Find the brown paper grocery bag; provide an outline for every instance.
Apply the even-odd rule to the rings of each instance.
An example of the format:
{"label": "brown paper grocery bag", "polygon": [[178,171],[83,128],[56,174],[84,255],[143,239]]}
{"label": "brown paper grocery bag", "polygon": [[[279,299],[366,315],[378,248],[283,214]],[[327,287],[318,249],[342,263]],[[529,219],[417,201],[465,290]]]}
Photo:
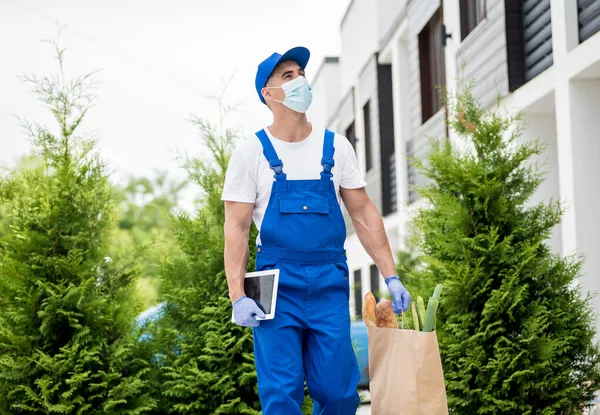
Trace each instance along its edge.
{"label": "brown paper grocery bag", "polygon": [[368,344],[370,388],[372,415],[447,415],[448,411],[443,373],[436,333],[389,328],[368,327]]}

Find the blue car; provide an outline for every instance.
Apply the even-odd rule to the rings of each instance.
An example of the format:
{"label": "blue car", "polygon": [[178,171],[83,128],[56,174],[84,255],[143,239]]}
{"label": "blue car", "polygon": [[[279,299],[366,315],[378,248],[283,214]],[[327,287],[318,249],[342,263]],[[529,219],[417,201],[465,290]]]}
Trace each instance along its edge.
{"label": "blue car", "polygon": [[[142,312],[136,319],[135,323],[137,328],[142,328],[147,324],[155,321],[161,318],[164,311],[165,303],[160,303],[155,305]],[[139,341],[147,340],[151,337],[150,333],[145,332],[140,336]]]}
{"label": "blue car", "polygon": [[363,320],[357,319],[351,323],[351,336],[354,349],[357,360],[360,373],[359,388],[368,388],[369,384],[368,361],[368,341],[367,328]]}

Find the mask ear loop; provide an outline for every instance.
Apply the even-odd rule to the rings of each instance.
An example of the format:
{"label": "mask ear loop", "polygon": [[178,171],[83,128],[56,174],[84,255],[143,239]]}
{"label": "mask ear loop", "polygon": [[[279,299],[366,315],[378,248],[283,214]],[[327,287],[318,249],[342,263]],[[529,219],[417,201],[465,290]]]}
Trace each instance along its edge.
{"label": "mask ear loop", "polygon": [[[280,86],[276,86],[274,87],[270,86],[266,86],[263,88],[272,89],[276,89],[278,88],[283,90],[284,89]],[[275,102],[282,103],[283,105],[283,101],[279,100],[272,100]],[[285,90],[284,93],[285,95]]]}

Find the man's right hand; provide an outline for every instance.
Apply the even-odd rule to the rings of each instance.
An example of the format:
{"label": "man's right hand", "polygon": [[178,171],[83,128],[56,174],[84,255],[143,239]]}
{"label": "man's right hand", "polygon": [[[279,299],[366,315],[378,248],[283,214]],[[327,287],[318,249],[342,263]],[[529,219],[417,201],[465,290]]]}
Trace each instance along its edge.
{"label": "man's right hand", "polygon": [[260,318],[264,318],[265,314],[260,308],[254,300],[246,296],[242,296],[237,300],[233,303],[233,307],[235,322],[237,325],[247,327],[256,327],[260,325],[259,321],[253,316],[255,315]]}

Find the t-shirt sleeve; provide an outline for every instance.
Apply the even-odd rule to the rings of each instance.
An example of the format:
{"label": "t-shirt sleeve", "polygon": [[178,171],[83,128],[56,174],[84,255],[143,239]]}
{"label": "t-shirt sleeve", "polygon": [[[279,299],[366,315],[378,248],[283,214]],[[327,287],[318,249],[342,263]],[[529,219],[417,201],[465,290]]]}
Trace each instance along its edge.
{"label": "t-shirt sleeve", "polygon": [[227,201],[251,203],[255,203],[257,195],[257,188],[254,171],[255,165],[248,158],[248,152],[244,150],[244,143],[239,143],[233,152],[228,164],[226,172],[224,186],[221,200]]}
{"label": "t-shirt sleeve", "polygon": [[342,165],[342,178],[340,183],[340,187],[348,189],[355,189],[365,187],[366,183],[362,174],[359,168],[355,150],[347,139],[343,138],[342,142],[344,143],[343,147],[344,155]]}

